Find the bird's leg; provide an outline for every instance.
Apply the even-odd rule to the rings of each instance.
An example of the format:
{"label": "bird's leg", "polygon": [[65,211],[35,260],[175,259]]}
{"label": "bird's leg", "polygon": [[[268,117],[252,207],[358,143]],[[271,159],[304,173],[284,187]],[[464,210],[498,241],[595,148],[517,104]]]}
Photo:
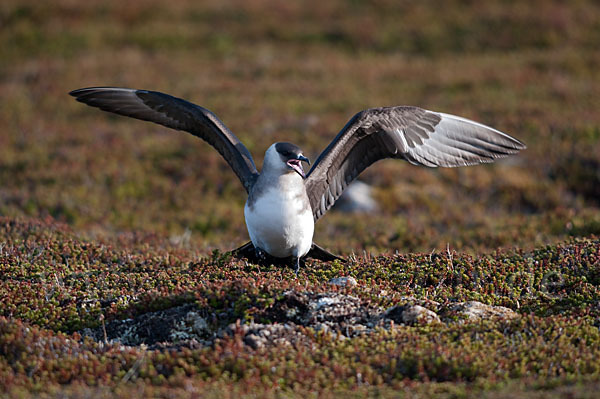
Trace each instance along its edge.
{"label": "bird's leg", "polygon": [[300,257],[295,257],[295,263],[294,268],[296,276],[297,276],[300,268]]}
{"label": "bird's leg", "polygon": [[256,246],[255,247],[255,253],[257,258],[261,261],[265,261],[266,259],[266,252],[262,249]]}

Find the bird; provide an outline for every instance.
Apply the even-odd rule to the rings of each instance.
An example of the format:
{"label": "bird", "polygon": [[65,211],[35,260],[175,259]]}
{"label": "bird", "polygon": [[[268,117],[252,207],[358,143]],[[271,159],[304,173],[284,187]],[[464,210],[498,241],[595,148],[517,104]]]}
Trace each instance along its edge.
{"label": "bird", "polygon": [[112,113],[152,122],[177,130],[185,131],[204,140],[218,151],[237,176],[248,194],[244,209],[245,224],[251,241],[233,251],[236,255],[263,261],[289,261],[297,274],[306,256],[327,261],[341,258],[313,243],[314,225],[334,204],[344,190],[363,171],[375,162],[388,158],[405,160],[414,165],[430,167],[456,167],[487,163],[515,154],[526,148],[524,143],[496,129],[462,117],[412,106],[397,106],[372,108],[360,111],[353,116],[318,157],[307,173],[302,165],[311,163],[299,146],[288,142],[275,142],[266,151],[260,173],[249,151],[215,114],[205,108],[182,99],[156,91],[114,87],[91,87],[74,90],[68,93],[80,102]]}

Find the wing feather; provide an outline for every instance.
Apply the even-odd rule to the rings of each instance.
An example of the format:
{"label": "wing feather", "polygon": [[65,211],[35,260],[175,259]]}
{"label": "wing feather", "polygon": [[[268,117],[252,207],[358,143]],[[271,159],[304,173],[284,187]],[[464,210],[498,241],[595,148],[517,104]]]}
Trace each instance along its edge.
{"label": "wing feather", "polygon": [[457,116],[429,111],[417,107],[401,106],[369,109],[358,113],[349,121],[332,142],[320,155],[308,174],[305,182],[315,221],[331,208],[343,191],[362,171],[375,162],[387,158],[401,158],[413,164],[431,167],[454,167],[493,162],[495,159],[505,157],[526,148],[522,142],[500,131],[476,122]]}
{"label": "wing feather", "polygon": [[78,101],[102,110],[134,118],[153,122],[173,129],[186,131],[206,141],[218,151],[228,163],[236,174],[248,193],[259,175],[251,155],[247,149],[240,141],[211,111],[182,99],[158,92],[145,90],[111,87],[93,87],[75,90],[69,93]]}

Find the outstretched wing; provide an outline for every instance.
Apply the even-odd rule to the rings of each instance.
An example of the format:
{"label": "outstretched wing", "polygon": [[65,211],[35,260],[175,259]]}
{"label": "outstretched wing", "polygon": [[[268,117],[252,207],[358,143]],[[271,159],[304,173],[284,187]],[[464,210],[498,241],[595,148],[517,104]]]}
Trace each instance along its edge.
{"label": "outstretched wing", "polygon": [[81,102],[114,113],[160,124],[173,129],[186,131],[206,141],[218,151],[228,163],[236,174],[248,193],[259,174],[248,150],[240,141],[211,111],[182,99],[158,92],[152,91],[110,87],[93,87],[75,90],[69,93]]}
{"label": "outstretched wing", "polygon": [[358,113],[350,120],[331,143],[320,155],[307,176],[305,183],[308,195],[313,211],[314,221],[318,220],[335,202],[349,184],[365,169],[376,161],[387,158],[397,158],[404,159],[413,164],[431,167],[454,167],[493,162],[497,158],[505,157],[526,148],[524,144],[508,135],[489,127],[461,117],[429,111],[416,107],[400,106],[369,109]]}

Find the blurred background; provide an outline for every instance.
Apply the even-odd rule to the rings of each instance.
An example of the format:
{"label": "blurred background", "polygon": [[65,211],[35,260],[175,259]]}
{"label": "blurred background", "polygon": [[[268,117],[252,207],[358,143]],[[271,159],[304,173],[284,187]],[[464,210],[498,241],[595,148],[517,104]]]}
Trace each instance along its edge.
{"label": "blurred background", "polygon": [[278,140],[294,141],[314,160],[355,112],[375,106],[412,105],[467,117],[502,130],[525,142],[529,148],[518,156],[490,165],[456,169],[428,169],[397,161],[380,161],[360,177],[370,186],[379,210],[367,214],[331,212],[317,224],[315,242],[340,253],[428,251],[450,249],[491,252],[499,248],[530,248],[576,236],[600,234],[600,3],[593,1],[328,1],[281,2],[257,0],[236,1],[147,0],[134,2],[58,0],[50,2],[3,0],[0,7],[0,215],[12,218],[42,218],[64,222],[84,238],[113,240],[128,234],[143,235],[166,245],[190,246],[205,254],[214,249],[228,250],[248,241],[243,216],[245,190],[216,151],[195,137],[141,121],[111,115],[75,102],[67,93],[75,88],[108,85],[157,90],[181,97],[214,111],[247,146],[260,166],[267,146]]}

